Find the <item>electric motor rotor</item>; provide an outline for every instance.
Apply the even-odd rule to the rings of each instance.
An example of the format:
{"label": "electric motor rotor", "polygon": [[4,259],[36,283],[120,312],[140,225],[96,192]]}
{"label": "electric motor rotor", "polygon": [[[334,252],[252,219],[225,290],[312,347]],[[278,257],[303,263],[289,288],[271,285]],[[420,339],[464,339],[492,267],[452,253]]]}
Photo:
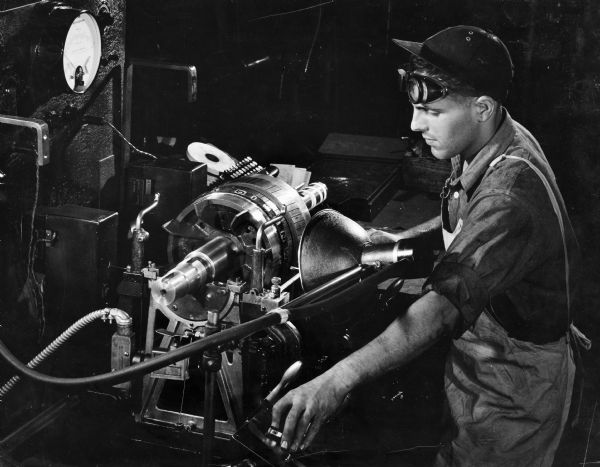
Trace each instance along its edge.
{"label": "electric motor rotor", "polygon": [[[267,285],[273,276],[287,278],[290,268],[297,263],[296,253],[302,233],[310,218],[309,209],[323,201],[326,196],[326,187],[322,184],[312,184],[298,192],[285,182],[266,174],[252,174],[221,185],[209,192],[202,195],[182,211],[174,220],[178,225],[178,233],[170,235],[168,246],[169,262],[174,263],[182,260],[185,256],[211,238],[224,232],[238,237],[249,252],[255,247],[257,234],[261,225],[281,215],[282,220],[265,229],[260,245],[269,252],[266,261],[264,281]],[[237,275],[246,281],[251,273],[251,256],[247,254],[240,271],[231,271],[232,275]]]}

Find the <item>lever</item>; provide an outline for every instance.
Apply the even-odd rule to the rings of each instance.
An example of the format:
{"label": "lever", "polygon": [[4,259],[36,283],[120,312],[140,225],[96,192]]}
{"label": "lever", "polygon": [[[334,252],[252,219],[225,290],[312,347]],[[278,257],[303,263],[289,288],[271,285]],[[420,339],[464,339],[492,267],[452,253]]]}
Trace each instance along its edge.
{"label": "lever", "polygon": [[134,234],[137,232],[141,231],[142,227],[141,226],[143,222],[143,217],[157,206],[160,198],[160,193],[156,193],[152,204],[145,208],[139,212],[136,218],[135,225],[131,229],[132,233]]}
{"label": "lever", "polygon": [[235,439],[247,448],[256,453],[252,446],[256,447],[252,441],[255,437],[259,440],[273,452],[269,453],[262,453],[268,456],[281,454],[278,444],[281,438],[281,432],[271,426],[271,411],[273,404],[297,377],[302,366],[302,361],[296,361],[285,371],[280,381],[261,402],[259,407],[255,414],[245,422],[234,435]]}
{"label": "lever", "polygon": [[269,404],[273,404],[276,399],[278,399],[280,393],[284,392],[295,379],[298,375],[302,366],[302,361],[296,361],[285,371],[280,381],[270,393],[265,397],[265,401],[269,403]]}

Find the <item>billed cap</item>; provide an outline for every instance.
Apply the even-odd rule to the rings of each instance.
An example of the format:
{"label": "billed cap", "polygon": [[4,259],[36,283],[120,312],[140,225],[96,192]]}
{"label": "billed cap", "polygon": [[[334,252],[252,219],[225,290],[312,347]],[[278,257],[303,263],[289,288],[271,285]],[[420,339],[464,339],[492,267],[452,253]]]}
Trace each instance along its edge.
{"label": "billed cap", "polygon": [[414,55],[419,57],[464,83],[473,86],[475,90],[502,102],[506,98],[513,78],[514,68],[509,52],[503,42],[494,34],[477,27],[460,25],[447,28],[431,36],[421,43],[417,42],[393,39],[394,43]]}

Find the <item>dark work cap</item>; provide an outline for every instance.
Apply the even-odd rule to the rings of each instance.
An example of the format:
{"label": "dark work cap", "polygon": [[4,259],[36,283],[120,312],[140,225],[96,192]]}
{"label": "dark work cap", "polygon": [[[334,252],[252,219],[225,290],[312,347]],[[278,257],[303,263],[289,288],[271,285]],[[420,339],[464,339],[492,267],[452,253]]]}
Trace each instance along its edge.
{"label": "dark work cap", "polygon": [[478,27],[460,25],[447,28],[426,39],[423,43],[393,39],[393,42],[408,51],[412,54],[421,58],[455,78],[466,84],[473,86],[476,90],[497,100],[502,101],[506,98],[512,81],[514,67],[508,50],[504,44],[497,36]]}

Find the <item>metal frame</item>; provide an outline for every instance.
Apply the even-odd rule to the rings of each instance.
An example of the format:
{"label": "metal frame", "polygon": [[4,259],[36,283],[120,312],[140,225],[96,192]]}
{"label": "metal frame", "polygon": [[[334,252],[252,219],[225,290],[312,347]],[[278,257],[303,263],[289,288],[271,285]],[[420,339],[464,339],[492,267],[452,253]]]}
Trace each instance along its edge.
{"label": "metal frame", "polygon": [[35,129],[37,136],[37,147],[36,151],[37,157],[37,162],[38,166],[42,166],[47,165],[50,161],[49,129],[48,124],[44,121],[40,119],[19,117],[18,116],[0,115],[0,124],[4,124]]}

